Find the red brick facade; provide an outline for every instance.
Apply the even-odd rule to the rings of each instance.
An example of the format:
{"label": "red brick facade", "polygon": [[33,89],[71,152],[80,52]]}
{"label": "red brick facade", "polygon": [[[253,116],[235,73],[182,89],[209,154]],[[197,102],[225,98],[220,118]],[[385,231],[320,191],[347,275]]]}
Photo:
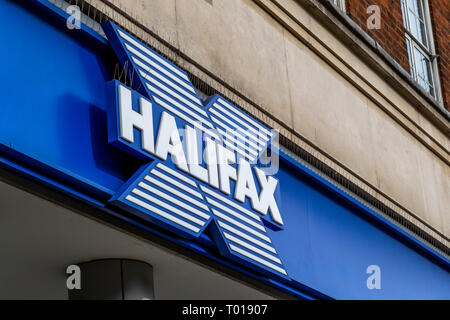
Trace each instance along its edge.
{"label": "red brick facade", "polygon": [[[405,36],[405,29],[404,27],[400,0],[346,0],[346,14],[376,41],[408,72],[410,71]],[[450,25],[450,0],[428,0],[429,4],[436,51],[439,56],[438,61],[438,66],[444,105],[450,112],[450,107],[449,103],[450,99],[450,39],[449,35]],[[372,5],[378,5],[381,12],[381,29],[367,29],[367,20],[370,15],[367,11],[367,8]]]}

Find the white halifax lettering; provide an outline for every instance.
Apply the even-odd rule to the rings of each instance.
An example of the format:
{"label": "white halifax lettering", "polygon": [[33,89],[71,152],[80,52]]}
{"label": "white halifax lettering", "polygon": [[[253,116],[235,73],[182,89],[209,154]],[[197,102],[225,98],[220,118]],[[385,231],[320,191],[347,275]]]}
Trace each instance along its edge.
{"label": "white halifax lettering", "polygon": [[[169,154],[177,168],[187,173],[227,195],[231,194],[230,180],[236,181],[233,198],[242,203],[248,198],[253,209],[263,215],[270,213],[274,222],[283,226],[283,222],[274,195],[278,180],[271,176],[267,177],[263,170],[254,167],[253,172],[249,163],[244,158],[240,158],[236,168],[232,165],[237,163],[236,153],[207,137],[205,141],[204,159],[206,167],[201,166],[199,145],[202,144],[197,130],[187,124],[184,131],[185,149],[174,117],[165,111],[162,112],[155,142],[154,122],[151,102],[143,98],[139,99],[140,112],[134,111],[132,107],[132,95],[130,90],[124,86],[119,85],[118,90],[120,130],[120,137],[133,144],[134,140],[133,128],[140,129],[142,140],[141,147],[143,151],[155,156],[162,160],[166,160]],[[258,196],[257,185],[259,185],[260,191]],[[254,174],[256,174],[258,184],[255,180]]]}

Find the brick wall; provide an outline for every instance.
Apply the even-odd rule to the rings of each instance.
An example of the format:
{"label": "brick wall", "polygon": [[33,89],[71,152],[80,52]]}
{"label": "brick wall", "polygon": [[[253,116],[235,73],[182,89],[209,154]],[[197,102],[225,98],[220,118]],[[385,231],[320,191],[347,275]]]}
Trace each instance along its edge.
{"label": "brick wall", "polygon": [[[408,72],[410,70],[407,52],[400,0],[346,0],[346,7],[347,15],[353,20],[376,41]],[[381,12],[381,29],[367,29],[367,19],[370,15],[366,13],[367,9],[370,5],[379,5]]]}
{"label": "brick wall", "polygon": [[[346,14],[376,41],[409,73],[410,70],[405,38],[405,31],[403,23],[400,0],[346,0]],[[430,10],[436,51],[439,56],[438,62],[444,105],[450,111],[449,99],[450,97],[450,65],[449,38],[450,0],[429,0]],[[381,12],[381,29],[367,29],[367,20],[370,14],[367,13],[367,8],[371,5],[379,5]]]}

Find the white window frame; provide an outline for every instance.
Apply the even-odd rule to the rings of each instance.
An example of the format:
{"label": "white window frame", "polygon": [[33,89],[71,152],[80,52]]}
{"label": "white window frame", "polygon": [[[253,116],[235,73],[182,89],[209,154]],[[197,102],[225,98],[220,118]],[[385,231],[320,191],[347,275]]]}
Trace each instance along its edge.
{"label": "white window frame", "polygon": [[343,12],[345,13],[346,11],[345,0],[331,0],[331,2]]}
{"label": "white window frame", "polygon": [[408,6],[406,0],[401,0],[402,12],[405,30],[405,35],[406,41],[409,41],[410,47],[410,52],[408,52],[408,57],[410,65],[410,74],[417,83],[419,80],[417,75],[417,71],[415,63],[414,48],[415,48],[430,60],[431,76],[431,83],[434,89],[434,97],[438,102],[442,103],[442,95],[440,83],[439,70],[438,72],[437,58],[435,48],[428,0],[420,0],[424,17],[426,45],[422,44],[410,31],[410,23]]}

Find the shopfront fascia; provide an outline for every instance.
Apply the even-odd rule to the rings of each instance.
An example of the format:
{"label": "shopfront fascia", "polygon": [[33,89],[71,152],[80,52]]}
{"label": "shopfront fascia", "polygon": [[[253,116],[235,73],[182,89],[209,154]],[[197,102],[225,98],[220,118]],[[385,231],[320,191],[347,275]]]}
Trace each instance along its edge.
{"label": "shopfront fascia", "polygon": [[[142,173],[143,167],[156,165],[157,146],[149,146],[150,156],[144,156],[133,147],[111,143],[111,107],[116,103],[113,92],[119,97],[121,88],[129,91],[134,101],[144,100],[151,104],[153,100],[131,82],[132,89],[113,80],[116,67],[126,56],[120,57],[120,36],[115,25],[109,23],[108,39],[81,24],[81,30],[69,30],[66,26],[67,14],[47,1],[3,1],[0,6],[1,23],[4,36],[1,57],[3,62],[2,103],[0,110],[0,156],[2,170],[12,176],[29,179],[46,189],[64,196],[113,218],[193,254],[205,263],[215,266],[219,265],[237,275],[301,298],[366,299],[425,298],[445,299],[450,297],[450,263],[448,259],[363,204],[305,166],[279,151],[279,169],[275,177],[278,182],[268,201],[276,200],[279,213],[268,203],[261,215],[265,223],[257,228],[263,229],[277,253],[269,259],[282,262],[276,274],[272,263],[266,268],[231,254],[224,254],[230,247],[226,241],[220,249],[220,230],[210,230],[208,224],[193,233],[184,232],[136,213],[131,206],[116,203],[132,184],[131,178]],[[370,289],[367,284],[369,266],[378,266],[382,274],[381,289]],[[257,211],[248,198],[244,203],[247,211],[255,215]],[[257,194],[261,197],[262,185],[257,185]],[[174,165],[175,176],[183,171]],[[255,182],[258,175],[252,165]],[[265,129],[256,119],[250,119]],[[214,102],[207,100],[202,107]]]}

